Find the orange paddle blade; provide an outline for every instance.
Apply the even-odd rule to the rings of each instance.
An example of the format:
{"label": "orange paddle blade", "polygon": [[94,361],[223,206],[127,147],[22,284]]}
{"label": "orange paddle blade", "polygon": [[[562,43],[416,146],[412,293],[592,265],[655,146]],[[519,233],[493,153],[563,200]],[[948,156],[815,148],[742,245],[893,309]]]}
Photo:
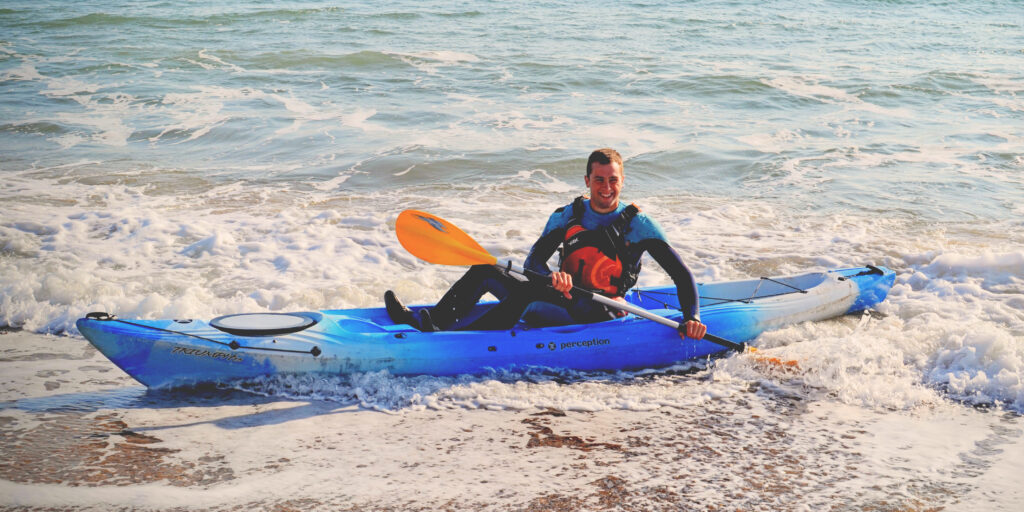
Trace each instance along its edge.
{"label": "orange paddle blade", "polygon": [[757,351],[757,349],[753,347],[748,347],[748,351],[755,362],[767,368],[781,370],[787,372],[795,372],[800,370],[799,362],[795,360],[786,360],[774,357],[759,355],[754,355]]}
{"label": "orange paddle blade", "polygon": [[436,264],[466,266],[482,264],[494,264],[498,261],[484,249],[472,238],[450,222],[431,214],[414,210],[405,210],[399,216],[396,222],[396,234],[402,246],[413,255],[427,262]]}

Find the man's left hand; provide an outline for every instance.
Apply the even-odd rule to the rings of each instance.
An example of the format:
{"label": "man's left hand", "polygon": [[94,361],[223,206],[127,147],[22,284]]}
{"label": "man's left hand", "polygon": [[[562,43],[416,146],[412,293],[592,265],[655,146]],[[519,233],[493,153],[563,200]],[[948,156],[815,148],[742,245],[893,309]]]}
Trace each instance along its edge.
{"label": "man's left hand", "polygon": [[699,321],[691,320],[684,323],[684,329],[679,330],[679,336],[684,339],[688,337],[697,340],[703,339],[707,331],[707,327]]}

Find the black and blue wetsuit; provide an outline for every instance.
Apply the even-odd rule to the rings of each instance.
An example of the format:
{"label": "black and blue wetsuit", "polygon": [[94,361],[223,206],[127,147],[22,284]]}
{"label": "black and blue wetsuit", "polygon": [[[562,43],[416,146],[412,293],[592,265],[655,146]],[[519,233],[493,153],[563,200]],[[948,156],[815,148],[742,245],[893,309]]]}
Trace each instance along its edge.
{"label": "black and blue wetsuit", "polygon": [[[528,321],[535,325],[555,325],[569,323],[591,323],[615,318],[617,312],[585,298],[569,300],[549,286],[551,270],[546,263],[565,241],[566,227],[574,217],[571,203],[555,211],[549,218],[543,233],[533,246],[523,267],[539,275],[527,280],[519,279],[491,265],[474,266],[460,279],[430,311],[430,316],[440,329],[494,330],[512,328],[529,308]],[[632,218],[623,233],[626,249],[624,265],[639,269],[639,260],[646,251],[668,273],[675,285],[684,320],[699,320],[699,305],[696,284],[692,274],[669,244],[661,227],[641,211]],[[615,222],[628,205],[621,203],[615,211],[599,215],[590,208],[589,200],[584,200],[582,226],[588,230],[596,230]],[[481,317],[466,323],[465,317],[480,298],[489,292],[501,301]]]}

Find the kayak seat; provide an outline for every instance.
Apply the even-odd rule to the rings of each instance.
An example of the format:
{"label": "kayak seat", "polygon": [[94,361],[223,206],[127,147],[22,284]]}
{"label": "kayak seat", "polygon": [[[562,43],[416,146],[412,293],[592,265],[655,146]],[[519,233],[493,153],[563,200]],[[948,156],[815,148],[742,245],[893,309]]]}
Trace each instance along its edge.
{"label": "kayak seat", "polygon": [[360,317],[344,315],[338,315],[335,319],[337,326],[342,330],[347,332],[359,334],[364,333],[397,332],[401,331],[416,330],[411,326],[402,324],[394,325],[382,325]]}

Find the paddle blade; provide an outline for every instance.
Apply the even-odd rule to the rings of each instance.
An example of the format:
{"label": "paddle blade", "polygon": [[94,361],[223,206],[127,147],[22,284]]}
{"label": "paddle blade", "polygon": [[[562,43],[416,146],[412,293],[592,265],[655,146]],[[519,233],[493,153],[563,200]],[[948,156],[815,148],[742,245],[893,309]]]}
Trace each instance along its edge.
{"label": "paddle blade", "polygon": [[443,219],[428,213],[414,210],[405,210],[399,216],[396,222],[396,234],[402,246],[413,255],[427,262],[437,264],[466,266],[482,264],[495,264],[497,260],[468,235],[454,225]]}
{"label": "paddle blade", "polygon": [[780,370],[787,373],[799,372],[800,368],[798,361],[794,360],[785,360],[775,357],[760,355],[756,355],[757,349],[753,347],[748,347],[747,352],[755,363],[768,369]]}

